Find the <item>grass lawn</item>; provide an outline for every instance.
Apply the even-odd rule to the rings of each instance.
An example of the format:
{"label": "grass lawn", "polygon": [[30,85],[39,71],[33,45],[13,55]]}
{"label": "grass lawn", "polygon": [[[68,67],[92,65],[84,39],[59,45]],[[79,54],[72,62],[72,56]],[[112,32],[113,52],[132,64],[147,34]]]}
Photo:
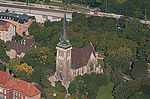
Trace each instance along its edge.
{"label": "grass lawn", "polygon": [[62,7],[66,7],[67,6],[67,8],[69,8],[77,10],[83,10],[87,11],[88,10],[83,8],[77,7],[72,5],[65,5],[64,3],[56,2],[52,2],[52,1],[48,3],[44,3],[47,5],[56,6]]}
{"label": "grass lawn", "polygon": [[62,7],[66,6],[62,3],[58,2],[48,2],[50,3],[46,3],[44,4],[49,5]]}
{"label": "grass lawn", "polygon": [[96,99],[113,99],[112,92],[112,91],[114,84],[113,83],[109,83],[109,86],[102,86],[100,87],[96,97]]}

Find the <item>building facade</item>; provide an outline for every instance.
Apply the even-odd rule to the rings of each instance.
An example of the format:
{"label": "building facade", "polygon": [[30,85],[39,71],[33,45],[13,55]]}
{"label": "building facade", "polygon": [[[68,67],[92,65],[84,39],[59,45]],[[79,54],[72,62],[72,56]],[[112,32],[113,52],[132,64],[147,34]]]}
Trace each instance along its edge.
{"label": "building facade", "polygon": [[27,14],[21,14],[11,13],[7,11],[3,12],[0,12],[0,19],[6,21],[7,21],[15,25],[16,27],[16,32],[20,35],[22,36],[23,35],[23,31],[27,36],[29,34],[28,29],[32,22],[33,21],[35,21],[35,17],[26,15]]}
{"label": "building facade", "polygon": [[6,41],[4,42],[11,41],[12,37],[15,36],[15,26],[13,24],[6,21],[0,20],[0,39]]}
{"label": "building facade", "polygon": [[31,83],[29,83],[25,81],[23,81],[13,77],[13,75],[10,75],[8,71],[5,72],[1,71],[0,72],[0,99],[41,99],[41,92]]}
{"label": "building facade", "polygon": [[64,12],[63,29],[63,31],[61,35],[60,41],[57,45],[56,49],[57,49],[56,66],[56,79],[62,81],[63,86],[64,85],[68,85],[71,80],[73,80],[76,76],[83,75],[86,73],[99,72],[98,69],[99,71],[100,66],[98,64],[98,52],[96,52],[91,42],[90,44],[82,48],[73,48],[69,41],[67,36],[66,23],[66,12]]}

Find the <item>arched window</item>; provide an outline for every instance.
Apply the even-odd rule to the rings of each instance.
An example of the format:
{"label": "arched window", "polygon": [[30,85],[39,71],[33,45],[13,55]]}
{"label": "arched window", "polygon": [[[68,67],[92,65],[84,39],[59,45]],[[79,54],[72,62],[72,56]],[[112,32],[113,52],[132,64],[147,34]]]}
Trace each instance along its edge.
{"label": "arched window", "polygon": [[79,74],[79,70],[77,70],[77,77]]}
{"label": "arched window", "polygon": [[90,71],[93,71],[94,70],[94,66],[93,63],[90,63]]}
{"label": "arched window", "polygon": [[62,63],[60,63],[60,67],[62,67]]}

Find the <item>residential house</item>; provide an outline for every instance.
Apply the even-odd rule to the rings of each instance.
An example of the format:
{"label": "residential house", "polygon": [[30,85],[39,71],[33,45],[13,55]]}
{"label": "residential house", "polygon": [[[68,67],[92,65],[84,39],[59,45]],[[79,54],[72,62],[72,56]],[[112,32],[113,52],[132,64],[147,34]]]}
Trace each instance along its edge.
{"label": "residential house", "polygon": [[0,39],[6,41],[4,42],[11,41],[12,37],[15,36],[15,26],[11,23],[6,21],[0,20]]}
{"label": "residential house", "polygon": [[21,80],[17,78],[14,78],[12,74],[11,76],[7,70],[6,72],[0,71],[0,99],[41,99],[41,92],[31,83],[29,83],[25,81]]}
{"label": "residential house", "polygon": [[6,12],[0,12],[0,19],[6,21],[7,21],[15,25],[16,27],[16,32],[20,35],[22,36],[23,35],[23,31],[27,36],[29,34],[28,29],[32,22],[33,21],[35,21],[35,17],[33,16],[29,16],[25,14],[21,14],[11,13],[8,11],[4,11]]}
{"label": "residential house", "polygon": [[26,53],[31,49],[37,48],[36,47],[34,43],[33,43],[31,39],[27,39],[23,40],[20,44],[20,42],[11,41],[7,46],[7,50],[6,53],[10,58],[11,59],[18,57],[20,58],[24,57],[25,53]]}

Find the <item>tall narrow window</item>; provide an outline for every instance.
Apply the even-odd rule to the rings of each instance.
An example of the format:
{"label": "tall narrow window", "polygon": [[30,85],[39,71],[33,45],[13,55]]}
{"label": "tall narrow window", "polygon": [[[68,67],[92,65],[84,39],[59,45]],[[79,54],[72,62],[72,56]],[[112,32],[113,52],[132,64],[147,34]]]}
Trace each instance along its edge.
{"label": "tall narrow window", "polygon": [[82,68],[82,75],[84,72],[84,68]]}
{"label": "tall narrow window", "polygon": [[90,71],[93,71],[94,67],[93,63],[90,63]]}

